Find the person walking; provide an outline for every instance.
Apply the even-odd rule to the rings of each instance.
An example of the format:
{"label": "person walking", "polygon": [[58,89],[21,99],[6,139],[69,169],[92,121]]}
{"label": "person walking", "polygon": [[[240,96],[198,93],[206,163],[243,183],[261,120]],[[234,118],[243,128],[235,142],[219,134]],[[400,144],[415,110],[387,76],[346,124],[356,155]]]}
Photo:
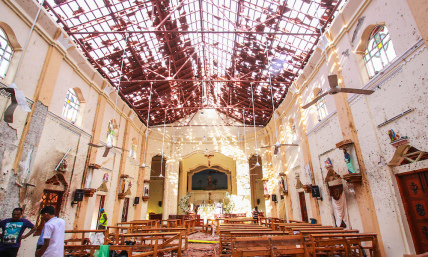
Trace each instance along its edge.
{"label": "person walking", "polygon": [[36,251],[36,257],[64,257],[64,246],[65,226],[65,222],[63,219],[55,217],[55,208],[52,206],[46,206],[41,210],[40,214],[45,223],[43,230],[43,244],[41,248]]}
{"label": "person walking", "polygon": [[102,208],[98,211],[100,212],[100,216],[98,226],[98,230],[105,230],[107,226],[107,215],[104,209],[105,208]]}
{"label": "person walking", "polygon": [[[4,220],[0,222],[0,226],[2,230],[0,246],[0,256],[5,257],[16,257],[20,247],[21,240],[27,238],[36,231],[36,227],[29,220],[22,218],[23,210],[22,208],[15,208],[12,213],[12,217]],[[32,229],[28,233],[23,236],[24,230],[28,228]]]}

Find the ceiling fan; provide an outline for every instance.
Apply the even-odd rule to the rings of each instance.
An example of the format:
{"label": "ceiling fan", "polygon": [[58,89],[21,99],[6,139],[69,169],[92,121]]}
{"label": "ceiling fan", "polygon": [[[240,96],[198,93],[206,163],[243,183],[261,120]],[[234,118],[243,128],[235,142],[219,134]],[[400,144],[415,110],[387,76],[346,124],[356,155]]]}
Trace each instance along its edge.
{"label": "ceiling fan", "polygon": [[278,140],[275,145],[265,146],[260,147],[263,148],[275,147],[274,150],[274,155],[277,155],[279,151],[279,148],[282,146],[298,146],[298,144],[281,144]]}
{"label": "ceiling fan", "polygon": [[347,93],[362,94],[369,95],[375,92],[373,90],[369,90],[350,88],[342,88],[338,86],[338,78],[336,74],[333,74],[328,76],[328,80],[330,87],[328,91],[321,94],[320,94],[316,97],[310,102],[303,106],[303,109],[307,109],[309,107],[314,104],[323,97],[329,94],[332,95],[339,93]]}
{"label": "ceiling fan", "polygon": [[91,143],[88,143],[89,146],[90,144],[90,146],[98,148],[105,147],[105,150],[103,154],[103,157],[106,157],[108,154],[110,150],[111,149],[113,148],[122,150],[123,151],[128,151],[128,150],[118,147],[114,146],[110,143],[108,143],[105,145],[99,145]]}

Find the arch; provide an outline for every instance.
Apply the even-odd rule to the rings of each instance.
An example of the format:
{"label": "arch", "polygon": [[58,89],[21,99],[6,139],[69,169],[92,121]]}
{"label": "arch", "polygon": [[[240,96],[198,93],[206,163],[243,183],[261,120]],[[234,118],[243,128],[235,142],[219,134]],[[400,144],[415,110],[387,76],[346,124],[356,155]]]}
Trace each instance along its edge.
{"label": "arch", "polygon": [[22,48],[18,41],[14,32],[10,26],[8,24],[1,21],[0,22],[0,27],[5,33],[10,44],[14,50],[15,52],[22,51]]}
{"label": "arch", "polygon": [[86,101],[80,88],[79,87],[75,87],[71,89],[75,90],[74,91],[76,95],[76,96],[80,102],[81,103],[86,103]]}
{"label": "arch", "polygon": [[372,24],[367,26],[364,30],[361,36],[360,40],[358,44],[355,52],[358,54],[363,54],[364,52],[369,39],[370,35],[374,29],[378,26],[381,26],[386,24],[384,23],[381,23],[377,24]]}

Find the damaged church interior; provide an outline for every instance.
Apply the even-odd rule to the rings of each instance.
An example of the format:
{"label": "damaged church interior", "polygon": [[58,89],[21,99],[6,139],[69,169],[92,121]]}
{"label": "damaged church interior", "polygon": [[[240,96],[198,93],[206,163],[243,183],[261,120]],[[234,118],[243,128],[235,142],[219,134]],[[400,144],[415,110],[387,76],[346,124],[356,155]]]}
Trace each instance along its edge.
{"label": "damaged church interior", "polygon": [[[401,0],[0,0],[0,221],[10,217],[15,208],[22,208],[24,217],[37,226],[34,235],[22,240],[18,256],[33,256],[44,224],[39,214],[43,207],[55,206],[55,215],[65,221],[64,256],[98,256],[106,244],[111,251],[127,251],[126,256],[342,256],[401,257],[424,256],[428,251],[428,151],[428,80],[428,1]],[[100,216],[103,210],[107,217],[106,226],[100,229]]]}

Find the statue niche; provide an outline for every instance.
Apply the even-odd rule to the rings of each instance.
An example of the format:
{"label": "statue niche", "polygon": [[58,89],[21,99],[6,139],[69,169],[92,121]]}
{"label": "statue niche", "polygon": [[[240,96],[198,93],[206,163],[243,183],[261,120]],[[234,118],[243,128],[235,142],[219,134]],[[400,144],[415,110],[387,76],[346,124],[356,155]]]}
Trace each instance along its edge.
{"label": "statue niche", "polygon": [[226,174],[222,172],[212,169],[205,169],[192,175],[192,190],[227,190],[228,188],[228,178]]}

